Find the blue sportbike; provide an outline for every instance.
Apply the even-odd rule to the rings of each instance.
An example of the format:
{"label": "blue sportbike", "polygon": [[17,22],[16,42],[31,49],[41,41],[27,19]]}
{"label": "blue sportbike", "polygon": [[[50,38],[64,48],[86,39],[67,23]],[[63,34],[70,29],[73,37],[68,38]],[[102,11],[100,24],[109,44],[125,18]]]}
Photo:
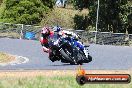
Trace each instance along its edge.
{"label": "blue sportbike", "polygon": [[52,62],[57,61],[61,61],[63,63],[69,63],[73,65],[76,65],[74,64],[78,65],[78,64],[82,65],[84,63],[88,63],[92,61],[92,57],[89,55],[88,48],[90,46],[85,46],[81,43],[78,41],[79,40],[73,37],[69,34],[65,34],[68,36],[64,37],[60,37],[58,40],[54,41],[53,40],[49,42],[50,49],[49,58]]}

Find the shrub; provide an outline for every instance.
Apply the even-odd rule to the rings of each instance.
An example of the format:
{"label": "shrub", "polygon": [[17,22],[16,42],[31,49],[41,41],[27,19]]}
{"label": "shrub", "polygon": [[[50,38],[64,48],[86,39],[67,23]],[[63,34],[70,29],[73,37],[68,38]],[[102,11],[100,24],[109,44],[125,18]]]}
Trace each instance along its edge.
{"label": "shrub", "polygon": [[[53,7],[51,3],[49,4],[43,3],[48,1],[41,0],[43,1],[39,0],[4,0],[3,3],[3,4],[5,8],[3,8],[3,10],[0,16],[1,20],[2,18],[4,22],[20,23],[27,24],[38,24],[42,19],[48,12],[50,9],[51,8]],[[49,0],[52,1],[54,0]]]}

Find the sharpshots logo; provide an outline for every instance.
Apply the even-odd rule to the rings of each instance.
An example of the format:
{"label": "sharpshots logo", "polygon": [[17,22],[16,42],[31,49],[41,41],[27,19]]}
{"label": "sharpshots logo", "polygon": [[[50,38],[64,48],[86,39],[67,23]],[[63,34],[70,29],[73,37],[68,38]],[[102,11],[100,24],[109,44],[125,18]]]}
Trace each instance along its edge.
{"label": "sharpshots logo", "polygon": [[76,79],[78,84],[82,85],[86,83],[114,83],[112,84],[119,83],[130,83],[131,79],[130,75],[128,74],[86,74],[84,75],[77,75]]}
{"label": "sharpshots logo", "polygon": [[130,83],[131,81],[131,76],[128,74],[85,74],[85,70],[83,69],[79,69],[77,74],[76,79],[77,83],[81,85],[88,83],[88,84],[93,83],[110,83],[114,84],[119,83],[117,84],[122,83]]}

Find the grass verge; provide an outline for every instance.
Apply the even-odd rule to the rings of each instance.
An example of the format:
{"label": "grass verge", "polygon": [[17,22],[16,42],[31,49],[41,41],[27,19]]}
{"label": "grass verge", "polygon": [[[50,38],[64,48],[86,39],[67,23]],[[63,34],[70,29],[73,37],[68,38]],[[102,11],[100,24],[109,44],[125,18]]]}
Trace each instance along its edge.
{"label": "grass verge", "polygon": [[[76,75],[75,76],[76,72],[74,71],[36,71],[20,72],[13,72],[7,71],[9,72],[0,72],[0,88],[130,88],[132,87],[132,83],[128,84],[86,84],[83,86],[78,85],[75,79]],[[128,73],[130,72],[118,71],[112,71],[114,72],[110,71],[87,71],[91,74],[92,73],[105,73],[103,72],[108,73],[118,73],[116,74],[121,73]]]}

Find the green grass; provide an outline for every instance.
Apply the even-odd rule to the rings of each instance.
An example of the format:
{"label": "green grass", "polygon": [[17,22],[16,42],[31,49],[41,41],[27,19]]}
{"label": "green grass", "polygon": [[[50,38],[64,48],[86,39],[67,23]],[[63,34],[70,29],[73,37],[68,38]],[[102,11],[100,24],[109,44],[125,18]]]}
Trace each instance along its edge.
{"label": "green grass", "polygon": [[86,84],[82,86],[78,85],[75,79],[75,77],[71,76],[64,76],[66,77],[58,76],[47,77],[41,76],[36,76],[38,77],[29,78],[31,77],[27,78],[28,77],[22,78],[24,77],[20,78],[6,77],[0,78],[0,88],[130,88],[132,87],[132,83],[128,84]]}

